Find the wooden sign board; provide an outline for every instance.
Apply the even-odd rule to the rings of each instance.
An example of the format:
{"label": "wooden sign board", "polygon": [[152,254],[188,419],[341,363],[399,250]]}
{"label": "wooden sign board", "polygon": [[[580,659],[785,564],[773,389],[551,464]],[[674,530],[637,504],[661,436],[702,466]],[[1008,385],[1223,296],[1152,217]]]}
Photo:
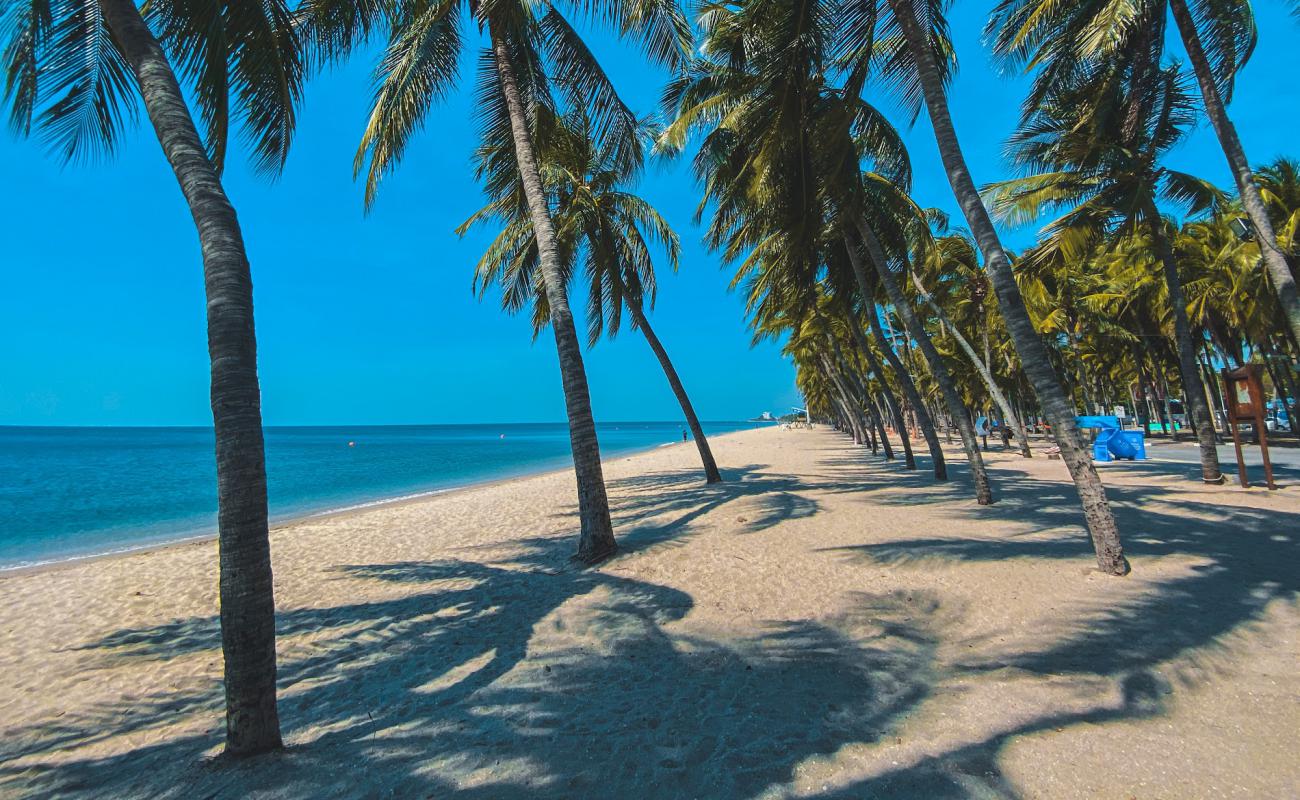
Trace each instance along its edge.
{"label": "wooden sign board", "polygon": [[1261,376],[1262,366],[1255,364],[1249,364],[1235,370],[1223,369],[1222,374],[1225,402],[1238,465],[1239,480],[1242,487],[1249,487],[1243,456],[1239,425],[1248,422],[1254,428],[1256,440],[1260,446],[1268,489],[1276,489],[1268,453],[1265,400]]}

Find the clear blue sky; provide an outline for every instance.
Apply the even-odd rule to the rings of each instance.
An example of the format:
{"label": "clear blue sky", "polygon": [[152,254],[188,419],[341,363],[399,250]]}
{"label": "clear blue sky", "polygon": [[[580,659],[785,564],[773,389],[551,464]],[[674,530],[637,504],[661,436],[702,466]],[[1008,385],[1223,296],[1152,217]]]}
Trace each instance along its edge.
{"label": "clear blue sky", "polygon": [[[470,293],[470,271],[490,235],[484,230],[459,240],[452,230],[482,203],[468,159],[475,142],[468,88],[434,111],[397,173],[387,180],[373,214],[365,217],[350,166],[370,96],[369,63],[360,61],[313,81],[285,175],[272,184],[233,161],[225,180],[244,228],[254,272],[265,419],[268,424],[403,423],[450,421],[560,421],[565,414],[550,333],[534,345],[525,319],[505,317],[492,298],[480,304]],[[191,219],[148,127],[129,136],[112,162],[61,168],[36,143],[0,134],[0,259],[0,424],[210,424],[200,258]],[[685,251],[680,275],[664,275],[654,321],[704,419],[733,419],[797,403],[792,369],[773,344],[751,348],[740,297],[726,291],[731,274],[701,247],[691,219],[698,194],[684,163],[650,171],[641,188],[681,233]],[[1292,144],[1300,109],[1300,29],[1276,0],[1259,3],[1260,48],[1243,74],[1231,112],[1254,162],[1300,153]],[[1023,85],[995,76],[979,40],[987,2],[957,0],[951,19],[961,66],[952,94],[954,114],[977,182],[1005,176],[1001,147],[1014,124]],[[645,342],[628,332],[586,354],[597,419],[679,419],[680,413]],[[630,103],[641,112],[653,111],[663,76],[645,68],[634,53],[601,36],[594,47]],[[909,138],[919,201],[955,212],[923,115]],[[1205,128],[1179,149],[1174,164],[1228,187],[1230,179],[1218,146]],[[1008,245],[1021,248],[1033,240],[1033,230],[1008,232]],[[472,67],[464,71],[462,85],[472,88]]]}

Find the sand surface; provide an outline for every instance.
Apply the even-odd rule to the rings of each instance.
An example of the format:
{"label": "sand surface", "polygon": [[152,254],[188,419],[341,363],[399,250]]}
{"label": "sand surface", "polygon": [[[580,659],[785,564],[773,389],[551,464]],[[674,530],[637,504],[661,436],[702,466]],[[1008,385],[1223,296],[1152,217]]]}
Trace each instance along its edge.
{"label": "sand surface", "polygon": [[240,763],[216,760],[222,729],[215,544],[201,543],[0,577],[0,795],[227,798],[639,798],[1292,798],[1300,796],[1300,475],[1281,474],[1281,491],[1202,486],[1186,477],[1196,466],[1152,462],[1104,469],[1135,572],[1123,580],[1097,574],[1062,462],[989,454],[998,504],[977,507],[956,451],[949,484],[882,462],[831,431],[768,429],[719,436],[713,443],[727,483],[703,486],[693,446],[677,446],[606,462],[621,556],[593,570],[574,567],[575,494],[570,473],[555,473],[289,526],[273,532],[285,752]]}

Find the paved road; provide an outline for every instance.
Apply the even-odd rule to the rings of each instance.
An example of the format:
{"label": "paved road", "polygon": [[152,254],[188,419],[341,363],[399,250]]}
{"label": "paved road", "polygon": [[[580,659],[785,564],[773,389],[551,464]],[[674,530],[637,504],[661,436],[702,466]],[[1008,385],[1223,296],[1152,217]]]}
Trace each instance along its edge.
{"label": "paved road", "polygon": [[[1175,444],[1163,441],[1153,442],[1147,439],[1147,450],[1149,458],[1159,461],[1180,463],[1188,465],[1189,474],[1199,475],[1199,451],[1193,443],[1187,442]],[[1269,453],[1276,481],[1293,483],[1300,479],[1300,448],[1293,446],[1274,446],[1270,443]],[[1264,478],[1260,449],[1252,443],[1243,445],[1243,454],[1247,469],[1248,480],[1253,484],[1263,485]],[[1219,445],[1218,450],[1221,469],[1231,482],[1237,481],[1237,466],[1233,445]]]}
{"label": "paved road", "polygon": [[[1151,460],[1188,464],[1190,470],[1199,475],[1199,450],[1191,440],[1174,443],[1158,438],[1147,437],[1146,442],[1147,453]],[[1277,441],[1270,438],[1270,457],[1276,478],[1285,477],[1289,480],[1300,480],[1300,450],[1294,439]],[[1260,450],[1253,442],[1242,446],[1250,481],[1263,482],[1263,477]],[[1236,462],[1233,445],[1229,444],[1217,447],[1222,470],[1235,480],[1236,474]],[[1036,448],[1050,446],[1047,437],[1031,437],[1031,445]],[[991,449],[996,449],[1001,445],[993,445]]]}

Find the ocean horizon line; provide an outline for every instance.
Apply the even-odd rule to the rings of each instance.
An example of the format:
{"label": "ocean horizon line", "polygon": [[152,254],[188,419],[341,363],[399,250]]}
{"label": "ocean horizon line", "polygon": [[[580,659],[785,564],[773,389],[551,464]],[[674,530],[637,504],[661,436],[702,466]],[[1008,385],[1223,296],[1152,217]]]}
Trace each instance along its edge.
{"label": "ocean horizon line", "polygon": [[[263,429],[389,428],[467,427],[550,425],[568,425],[567,419],[554,421],[472,422],[361,423],[312,423],[308,424],[292,423],[263,424]],[[163,424],[129,424],[117,425],[0,423],[0,429],[51,430],[214,430],[213,425]],[[685,419],[630,419],[620,420],[597,421],[596,426],[650,424],[660,425],[677,424],[686,425]],[[777,418],[766,420],[755,417],[714,417],[700,420],[701,424],[723,424],[757,422],[776,422]]]}

